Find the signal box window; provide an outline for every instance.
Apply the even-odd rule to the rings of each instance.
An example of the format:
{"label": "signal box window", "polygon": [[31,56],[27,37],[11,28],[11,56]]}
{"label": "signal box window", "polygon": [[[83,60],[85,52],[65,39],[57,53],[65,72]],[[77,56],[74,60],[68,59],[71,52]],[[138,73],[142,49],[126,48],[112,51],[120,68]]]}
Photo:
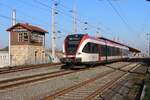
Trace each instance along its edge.
{"label": "signal box window", "polygon": [[28,34],[26,33],[24,33],[24,41],[28,41]]}
{"label": "signal box window", "polygon": [[18,42],[21,42],[28,41],[28,33],[26,32],[21,32],[19,33],[18,34]]}
{"label": "signal box window", "polygon": [[24,34],[20,33],[18,35],[18,42],[22,42],[23,40],[23,35]]}

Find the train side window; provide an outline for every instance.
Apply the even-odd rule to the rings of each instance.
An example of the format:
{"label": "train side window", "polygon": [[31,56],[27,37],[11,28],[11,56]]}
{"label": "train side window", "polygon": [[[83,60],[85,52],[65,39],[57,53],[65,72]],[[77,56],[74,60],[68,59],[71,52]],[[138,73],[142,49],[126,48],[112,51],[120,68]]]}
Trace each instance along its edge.
{"label": "train side window", "polygon": [[84,47],[82,51],[82,52],[89,53],[90,53],[90,43],[87,43]]}
{"label": "train side window", "polygon": [[98,53],[98,44],[94,43],[91,43],[91,53]]}
{"label": "train side window", "polygon": [[113,47],[110,47],[110,55],[113,56]]}
{"label": "train side window", "polygon": [[120,48],[117,48],[116,55],[117,56],[118,56],[122,53],[120,53]]}
{"label": "train side window", "polygon": [[122,54],[123,50],[121,49],[120,48],[120,52],[123,57],[123,52]]}
{"label": "train side window", "polygon": [[107,51],[106,50],[106,46],[104,45],[100,45],[100,55],[102,56],[106,56]]}
{"label": "train side window", "polygon": [[109,47],[110,51],[110,56],[112,56],[112,50],[113,50],[111,46]]}
{"label": "train side window", "polygon": [[114,55],[112,56],[116,56],[116,49],[118,48],[114,47]]}
{"label": "train side window", "polygon": [[118,48],[114,47],[113,48],[113,56],[116,56],[116,49]]}
{"label": "train side window", "polygon": [[86,53],[98,53],[99,52],[98,49],[98,44],[92,43],[88,42],[90,43],[87,43],[84,47],[82,51]]}
{"label": "train side window", "polygon": [[107,56],[110,56],[110,46],[107,46]]}
{"label": "train side window", "polygon": [[114,54],[114,49],[115,48],[111,47],[111,56],[115,55]]}

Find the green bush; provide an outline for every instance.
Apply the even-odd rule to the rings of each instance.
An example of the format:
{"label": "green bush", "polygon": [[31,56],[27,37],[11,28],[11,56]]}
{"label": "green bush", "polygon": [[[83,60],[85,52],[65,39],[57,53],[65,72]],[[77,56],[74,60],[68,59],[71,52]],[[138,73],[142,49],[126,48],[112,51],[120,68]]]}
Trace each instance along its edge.
{"label": "green bush", "polygon": [[145,95],[143,100],[150,100],[150,77],[149,75],[146,81],[146,84]]}

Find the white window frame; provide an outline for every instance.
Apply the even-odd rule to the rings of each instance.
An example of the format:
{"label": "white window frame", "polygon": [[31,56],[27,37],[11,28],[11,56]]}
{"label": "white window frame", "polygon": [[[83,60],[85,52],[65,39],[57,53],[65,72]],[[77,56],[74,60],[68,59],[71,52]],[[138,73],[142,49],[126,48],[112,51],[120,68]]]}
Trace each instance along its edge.
{"label": "white window frame", "polygon": [[22,32],[19,32],[18,35],[18,42],[22,42],[23,40],[23,36]]}

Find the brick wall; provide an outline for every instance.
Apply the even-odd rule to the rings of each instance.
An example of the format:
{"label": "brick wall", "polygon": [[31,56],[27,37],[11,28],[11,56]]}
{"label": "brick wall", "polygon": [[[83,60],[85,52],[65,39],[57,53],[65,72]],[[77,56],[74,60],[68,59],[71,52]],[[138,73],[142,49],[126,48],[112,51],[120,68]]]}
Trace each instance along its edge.
{"label": "brick wall", "polygon": [[43,47],[41,46],[25,45],[12,45],[11,48],[11,59],[12,59],[11,61],[12,65],[19,65],[32,64],[36,64],[45,63],[45,52]]}

